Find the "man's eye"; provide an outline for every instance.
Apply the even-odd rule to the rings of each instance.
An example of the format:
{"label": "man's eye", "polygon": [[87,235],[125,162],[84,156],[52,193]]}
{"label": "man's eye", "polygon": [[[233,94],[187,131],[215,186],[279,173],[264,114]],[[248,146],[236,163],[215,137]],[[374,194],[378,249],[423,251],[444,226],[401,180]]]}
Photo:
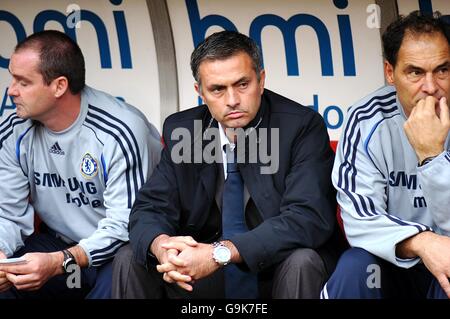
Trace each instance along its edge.
{"label": "man's eye", "polygon": [[446,67],[439,69],[437,72],[438,77],[443,78],[447,78],[449,75],[449,69]]}
{"label": "man's eye", "polygon": [[412,70],[408,72],[407,73],[407,78],[413,81],[418,80],[423,76],[423,72],[419,70]]}

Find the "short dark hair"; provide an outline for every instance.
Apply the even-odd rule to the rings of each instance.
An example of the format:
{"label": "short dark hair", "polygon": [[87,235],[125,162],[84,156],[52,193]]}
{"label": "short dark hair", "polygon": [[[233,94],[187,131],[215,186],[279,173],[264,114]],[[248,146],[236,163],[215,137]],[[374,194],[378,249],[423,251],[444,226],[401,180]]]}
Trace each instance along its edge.
{"label": "short dark hair", "polygon": [[410,33],[412,35],[419,35],[437,33],[443,34],[450,44],[450,24],[447,23],[439,12],[432,13],[422,13],[419,11],[414,11],[406,16],[401,16],[395,21],[388,26],[382,37],[384,57],[392,66],[396,65],[398,54],[399,51],[406,32]]}
{"label": "short dark hair", "polygon": [[72,94],[77,94],[85,87],[85,64],[83,55],[80,48],[77,43],[64,33],[54,30],[45,30],[31,35],[17,45],[14,51],[16,53],[22,50],[28,49],[32,49],[39,53],[40,61],[38,68],[43,77],[45,83],[48,85],[55,79],[60,76],[65,76],[68,80],[69,88]]}
{"label": "short dark hair", "polygon": [[252,39],[240,33],[233,31],[221,31],[213,34],[206,38],[203,42],[198,45],[191,55],[190,63],[193,76],[198,83],[200,83],[199,74],[199,67],[202,62],[206,60],[221,60],[226,59],[236,54],[243,52],[248,54],[251,58],[253,63],[253,66],[259,81],[260,77],[260,71],[262,70],[261,55],[258,47]]}

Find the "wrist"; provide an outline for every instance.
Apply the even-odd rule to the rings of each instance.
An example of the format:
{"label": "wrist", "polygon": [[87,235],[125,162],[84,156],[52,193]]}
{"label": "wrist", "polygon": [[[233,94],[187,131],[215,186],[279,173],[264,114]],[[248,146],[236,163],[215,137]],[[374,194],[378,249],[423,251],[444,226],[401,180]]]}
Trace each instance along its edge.
{"label": "wrist", "polygon": [[423,159],[419,161],[418,166],[420,167],[425,165],[429,163],[437,157],[439,156],[437,155],[433,156],[430,156]]}
{"label": "wrist", "polygon": [[234,263],[241,263],[242,261],[242,259],[236,247],[231,241],[227,240],[224,240],[220,242],[227,247],[231,252],[231,262]]}
{"label": "wrist", "polygon": [[[428,161],[428,162],[437,157],[442,153],[444,149],[442,148],[441,150],[437,150],[424,153],[417,153],[418,158],[419,166],[422,166],[422,163],[428,159],[432,159]],[[423,165],[425,165],[424,163]]]}
{"label": "wrist", "polygon": [[424,249],[428,248],[427,247],[428,238],[433,237],[434,233],[430,231],[425,231],[420,233],[406,239],[399,243],[396,248],[396,255],[401,258],[409,258],[422,257]]}
{"label": "wrist", "polygon": [[54,275],[59,275],[64,273],[63,267],[62,267],[64,260],[64,255],[62,251],[58,251],[56,252],[50,253],[50,257],[52,258],[53,271]]}

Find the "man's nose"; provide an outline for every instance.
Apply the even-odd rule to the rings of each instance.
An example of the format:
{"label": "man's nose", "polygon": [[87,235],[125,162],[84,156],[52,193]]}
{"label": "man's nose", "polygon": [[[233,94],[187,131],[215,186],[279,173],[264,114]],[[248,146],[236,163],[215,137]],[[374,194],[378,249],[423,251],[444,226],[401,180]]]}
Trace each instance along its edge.
{"label": "man's nose", "polygon": [[240,103],[240,99],[239,94],[234,88],[229,88],[231,89],[227,90],[226,98],[227,98],[226,102],[229,107],[233,108],[237,107]]}
{"label": "man's nose", "polygon": [[426,73],[424,80],[423,87],[422,85],[422,90],[429,95],[434,95],[437,91],[438,90],[434,76],[432,73]]}
{"label": "man's nose", "polygon": [[17,83],[15,80],[12,80],[12,81],[8,88],[7,93],[10,96],[18,96]]}

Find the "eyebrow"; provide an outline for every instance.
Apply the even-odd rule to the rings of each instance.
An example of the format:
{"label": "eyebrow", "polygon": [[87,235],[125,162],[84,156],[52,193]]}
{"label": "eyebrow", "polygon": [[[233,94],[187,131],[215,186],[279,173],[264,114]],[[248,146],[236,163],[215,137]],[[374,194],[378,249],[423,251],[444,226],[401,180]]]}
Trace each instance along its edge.
{"label": "eyebrow", "polygon": [[15,74],[11,72],[10,68],[8,68],[8,70],[12,77],[20,81],[22,80],[25,81],[30,81],[29,79],[23,76]]}
{"label": "eyebrow", "polygon": [[[423,68],[412,64],[408,64],[405,69],[408,70],[419,70],[423,71],[424,70]],[[450,61],[447,61],[439,65],[433,69],[433,72],[440,69],[444,67],[450,67]]]}
{"label": "eyebrow", "polygon": [[243,76],[243,77],[233,83],[233,85],[236,85],[242,82],[249,81],[250,79],[249,77],[245,76]]}
{"label": "eyebrow", "polygon": [[450,67],[450,61],[447,61],[443,63],[435,68],[435,70],[437,70],[444,67],[448,67],[446,68]]}
{"label": "eyebrow", "polygon": [[[243,76],[243,77],[232,83],[232,86],[234,86],[242,82],[248,81],[251,79],[247,76]],[[225,85],[217,84],[213,84],[209,86],[208,85],[208,89],[212,90],[217,89],[222,89],[226,87]]]}

